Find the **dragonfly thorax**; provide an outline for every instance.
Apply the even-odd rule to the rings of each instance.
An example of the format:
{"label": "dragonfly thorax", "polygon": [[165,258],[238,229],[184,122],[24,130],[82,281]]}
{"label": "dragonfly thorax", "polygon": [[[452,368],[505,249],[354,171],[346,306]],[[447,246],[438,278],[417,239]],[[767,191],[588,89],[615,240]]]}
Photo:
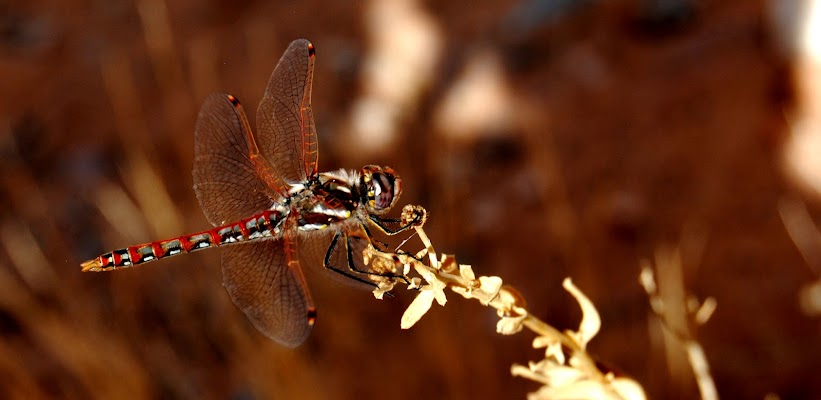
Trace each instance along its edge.
{"label": "dragonfly thorax", "polygon": [[[362,168],[360,172],[344,170],[320,173],[305,183],[292,186],[285,204],[300,215],[298,224],[301,230],[305,231],[322,229],[352,217],[358,213],[380,215],[388,212],[398,199],[401,192],[401,181],[391,168],[371,165]],[[280,206],[276,203],[272,208]]]}

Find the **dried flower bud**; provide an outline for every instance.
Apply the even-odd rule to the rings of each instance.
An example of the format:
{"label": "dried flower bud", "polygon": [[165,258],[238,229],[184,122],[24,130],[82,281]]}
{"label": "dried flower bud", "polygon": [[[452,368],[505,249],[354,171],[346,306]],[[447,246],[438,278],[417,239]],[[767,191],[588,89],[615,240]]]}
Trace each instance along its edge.
{"label": "dried flower bud", "polygon": [[472,267],[469,265],[459,265],[459,275],[464,279],[469,280],[467,281],[472,281],[476,280],[474,272],[472,271]]}
{"label": "dried flower bud", "polygon": [[505,285],[500,288],[499,294],[499,300],[509,308],[511,309],[516,308],[526,308],[526,301],[519,291],[513,287],[509,285]]}
{"label": "dried flower bud", "polygon": [[396,281],[386,281],[377,283],[377,287],[373,291],[374,297],[380,300],[383,299],[385,293],[392,291],[395,285]]}
{"label": "dried flower bud", "polygon": [[427,218],[427,211],[423,207],[416,205],[409,205],[404,206],[400,217],[402,225],[413,224],[416,226],[423,226]]}
{"label": "dried flower bud", "polygon": [[421,288],[422,284],[422,282],[421,278],[417,277],[413,277],[409,279],[408,290],[413,290]]}
{"label": "dried flower bud", "polygon": [[442,254],[440,263],[440,270],[446,273],[454,273],[458,270],[458,265],[454,255]]}
{"label": "dried flower bud", "polygon": [[504,335],[511,335],[515,334],[519,332],[523,329],[523,322],[527,316],[526,311],[522,315],[509,317],[510,316],[505,316],[501,318],[496,327],[497,333]]}
{"label": "dried flower bud", "polygon": [[498,277],[494,276],[480,276],[478,279],[480,283],[478,290],[488,295],[478,298],[483,305],[487,305],[496,298],[503,283],[502,279]]}
{"label": "dried flower bud", "polygon": [[[371,271],[377,274],[397,274],[402,265],[397,258],[393,257],[377,256],[379,257],[373,257],[369,260],[370,262],[369,267]],[[367,252],[368,248],[364,251]]]}

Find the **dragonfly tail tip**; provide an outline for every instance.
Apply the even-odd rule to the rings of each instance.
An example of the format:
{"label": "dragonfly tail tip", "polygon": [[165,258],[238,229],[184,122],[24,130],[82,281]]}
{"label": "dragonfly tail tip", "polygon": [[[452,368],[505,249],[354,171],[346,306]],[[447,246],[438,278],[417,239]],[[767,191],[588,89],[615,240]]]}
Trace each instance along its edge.
{"label": "dragonfly tail tip", "polygon": [[95,271],[100,271],[100,265],[98,260],[94,259],[95,260],[90,260],[86,261],[81,264],[82,270],[82,272]]}
{"label": "dragonfly tail tip", "polygon": [[316,308],[312,307],[311,306],[308,310],[308,325],[312,327],[315,323],[317,316],[317,312]]}

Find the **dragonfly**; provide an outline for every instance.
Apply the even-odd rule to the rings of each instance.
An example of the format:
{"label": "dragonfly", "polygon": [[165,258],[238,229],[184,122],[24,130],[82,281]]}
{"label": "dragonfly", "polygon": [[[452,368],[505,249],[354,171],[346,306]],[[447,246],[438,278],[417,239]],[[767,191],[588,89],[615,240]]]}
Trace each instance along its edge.
{"label": "dragonfly", "polygon": [[317,312],[302,269],[303,265],[333,272],[356,285],[376,286],[372,277],[381,274],[368,269],[361,252],[368,244],[382,243],[372,237],[371,229],[390,235],[401,233],[419,222],[385,217],[401,195],[401,179],[390,167],[367,165],[357,171],[343,169],[318,173],[318,143],[311,102],[315,55],[314,46],[307,40],[301,39],[291,42],[274,69],[257,110],[257,131],[253,133],[240,101],[230,94],[216,93],[207,97],[199,113],[195,127],[195,147],[193,169],[193,189],[206,218],[215,227],[201,232],[127,247],[109,252],[81,264],[82,271],[108,271],[124,269],[169,257],[208,248],[223,247],[221,257],[223,284],[231,299],[260,333],[285,346],[294,348],[306,340],[316,320]]}

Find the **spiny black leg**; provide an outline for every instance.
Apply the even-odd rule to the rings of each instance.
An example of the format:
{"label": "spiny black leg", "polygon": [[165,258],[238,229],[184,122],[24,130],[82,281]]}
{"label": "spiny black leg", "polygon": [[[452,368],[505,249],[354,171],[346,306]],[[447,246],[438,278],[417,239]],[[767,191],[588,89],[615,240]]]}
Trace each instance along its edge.
{"label": "spiny black leg", "polygon": [[[399,278],[403,280],[406,284],[411,284],[406,277],[402,275],[388,272],[384,273],[380,273],[371,271],[364,271],[356,268],[353,257],[352,250],[351,237],[346,235],[346,242],[348,263],[348,267],[353,271],[363,274],[385,277],[393,279]],[[381,251],[377,249],[377,251],[383,252]]]}
{"label": "spiny black leg", "polygon": [[[379,287],[374,283],[354,275],[332,265],[330,261],[332,255],[339,241],[339,239],[342,235],[342,231],[337,231],[332,240],[327,251],[323,262],[323,266],[327,269],[340,274],[347,277],[359,282],[369,285],[373,287]],[[351,250],[348,250],[349,255]],[[349,263],[350,265],[350,258]]]}
{"label": "spiny black leg", "polygon": [[[386,252],[388,247],[387,243],[384,242],[373,237],[371,233],[369,228],[364,224],[361,225],[361,226],[367,237],[369,241],[373,244],[376,249],[382,252]],[[381,249],[376,246],[377,245],[382,246],[382,248]]]}
{"label": "spiny black leg", "polygon": [[404,225],[401,225],[395,229],[390,228],[385,224],[392,223],[401,223],[401,219],[391,218],[382,218],[375,215],[369,215],[371,221],[383,232],[389,235],[395,235],[399,233],[403,232],[415,226],[419,223],[419,217],[415,218],[411,221]]}
{"label": "spiny black leg", "polygon": [[336,247],[337,244],[340,236],[341,236],[341,231],[337,231],[332,239],[328,249],[324,258],[323,264],[326,268],[330,266],[330,259],[333,252]]}
{"label": "spiny black leg", "polygon": [[[376,246],[374,246],[375,249],[383,253],[389,253],[387,243],[381,241],[373,237],[370,231],[365,224],[361,225],[368,238],[371,243],[376,243],[384,247],[381,249]],[[392,253],[400,255],[404,255],[414,259],[415,261],[423,262],[423,258],[410,253],[403,250],[397,250]],[[391,219],[390,222],[401,222],[397,219]],[[407,230],[406,226],[403,230]],[[397,233],[401,232],[401,230],[398,232]]]}

